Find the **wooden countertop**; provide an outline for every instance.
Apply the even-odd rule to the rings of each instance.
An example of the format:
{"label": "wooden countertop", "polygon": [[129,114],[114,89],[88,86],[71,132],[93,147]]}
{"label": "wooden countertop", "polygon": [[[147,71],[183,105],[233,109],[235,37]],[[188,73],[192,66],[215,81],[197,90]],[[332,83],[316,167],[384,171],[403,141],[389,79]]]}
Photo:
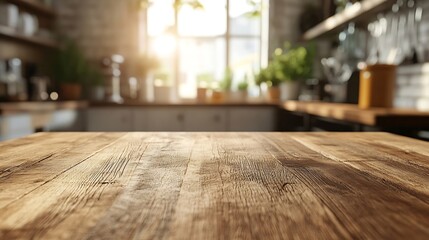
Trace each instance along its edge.
{"label": "wooden countertop", "polygon": [[14,102],[0,103],[0,114],[9,114],[22,113],[41,112],[52,111],[62,109],[78,109],[85,108],[89,105],[87,101],[60,101],[58,102]]}
{"label": "wooden countertop", "polygon": [[128,102],[120,104],[115,103],[103,102],[91,102],[90,105],[92,107],[261,107],[270,106],[277,107],[281,104],[279,102],[259,101],[235,102],[204,102],[186,101],[181,102],[171,102],[167,103],[157,102]]}
{"label": "wooden countertop", "polygon": [[375,108],[364,110],[353,104],[330,103],[322,102],[310,102],[288,101],[283,104],[283,108],[288,111],[305,113],[321,117],[329,118],[372,126],[393,127],[402,127],[406,126],[421,127],[429,128],[429,112],[420,111],[413,109],[404,109],[394,108],[390,109],[386,108]]}
{"label": "wooden countertop", "polygon": [[39,112],[47,112],[62,109],[84,109],[88,107],[265,107],[269,106],[284,109],[288,111],[304,113],[322,117],[362,124],[370,126],[387,127],[398,127],[411,126],[414,128],[429,128],[429,112],[418,111],[414,109],[393,109],[377,108],[365,110],[359,109],[357,105],[336,103],[314,102],[288,101],[284,103],[272,102],[245,102],[213,103],[182,102],[170,103],[152,103],[130,102],[123,104],[119,104],[102,102],[72,101],[64,102],[28,102],[0,103],[0,115],[9,114]]}
{"label": "wooden countertop", "polygon": [[429,235],[429,143],[384,133],[40,133],[26,138],[0,143],[0,239],[293,239],[426,239]]}

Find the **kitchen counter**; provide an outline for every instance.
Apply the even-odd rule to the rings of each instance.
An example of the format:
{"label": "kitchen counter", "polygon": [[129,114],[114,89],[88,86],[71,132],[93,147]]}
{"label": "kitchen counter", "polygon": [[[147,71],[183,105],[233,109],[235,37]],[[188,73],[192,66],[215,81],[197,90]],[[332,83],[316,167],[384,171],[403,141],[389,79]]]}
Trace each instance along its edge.
{"label": "kitchen counter", "polygon": [[0,141],[18,138],[40,131],[80,131],[84,129],[84,115],[83,113],[88,106],[88,102],[84,101],[59,101],[57,102],[4,102],[0,103]]}
{"label": "kitchen counter", "polygon": [[245,106],[252,107],[256,107],[260,106],[263,107],[270,106],[277,107],[281,104],[279,102],[261,101],[255,101],[233,102],[204,102],[186,101],[181,102],[170,102],[166,103],[160,102],[128,102],[120,104],[116,103],[102,102],[91,102],[89,106],[96,107],[247,107]]}
{"label": "kitchen counter", "polygon": [[48,111],[52,111],[66,109],[82,109],[88,106],[88,101],[59,101],[57,102],[6,102],[0,103],[0,114],[3,115],[21,113],[44,112]]}
{"label": "kitchen counter", "polygon": [[405,127],[407,126],[415,128],[429,128],[429,112],[414,110],[416,109],[384,108],[373,108],[364,110],[359,108],[358,105],[352,104],[331,103],[323,102],[311,102],[287,101],[281,106],[288,111],[308,114],[316,116],[327,118],[370,126],[383,127]]}
{"label": "kitchen counter", "polygon": [[397,127],[412,126],[415,128],[429,128],[429,112],[419,111],[414,109],[386,108],[375,108],[364,110],[353,104],[331,103],[325,102],[287,101],[283,103],[277,102],[234,102],[210,103],[186,102],[164,103],[151,103],[131,102],[123,104],[119,104],[102,102],[94,102],[90,103],[90,107],[265,107],[270,106],[296,113],[301,113],[343,121],[377,127]]}
{"label": "kitchen counter", "polygon": [[0,239],[223,239],[426,239],[429,234],[429,143],[385,133],[39,133],[25,138],[0,143]]}
{"label": "kitchen counter", "polygon": [[429,128],[429,112],[419,111],[412,109],[396,109],[376,108],[365,110],[359,109],[357,105],[336,103],[318,102],[287,101],[283,103],[275,102],[233,102],[211,103],[185,102],[163,103],[152,103],[130,102],[122,104],[103,102],[71,101],[63,102],[27,102],[5,103],[0,103],[0,115],[13,114],[23,112],[44,112],[62,109],[85,109],[89,107],[184,107],[265,107],[269,106],[278,108],[293,112],[309,114],[321,117],[330,118],[337,120],[344,121],[372,126],[377,126],[390,127],[411,125],[414,127],[424,127]]}

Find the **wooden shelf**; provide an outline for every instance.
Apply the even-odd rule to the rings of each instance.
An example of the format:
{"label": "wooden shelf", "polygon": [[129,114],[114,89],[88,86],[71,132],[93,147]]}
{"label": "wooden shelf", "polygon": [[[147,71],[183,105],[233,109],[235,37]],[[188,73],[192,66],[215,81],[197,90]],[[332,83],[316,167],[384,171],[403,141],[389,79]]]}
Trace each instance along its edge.
{"label": "wooden shelf", "polygon": [[41,37],[33,36],[27,36],[16,32],[8,27],[0,26],[0,37],[9,39],[23,43],[25,43],[43,47],[52,48],[58,48],[59,46],[58,42],[54,40],[50,39],[46,39]]}
{"label": "wooden shelf", "polygon": [[4,1],[16,5],[22,9],[38,15],[42,15],[46,17],[56,17],[56,13],[54,9],[53,8],[42,3],[36,0],[6,0]]}
{"label": "wooden shelf", "polygon": [[384,11],[390,8],[395,1],[396,0],[366,0],[355,4],[342,12],[330,17],[317,25],[303,34],[303,40],[311,40],[325,36],[334,33],[341,31],[348,23],[353,22],[366,22],[379,13]]}

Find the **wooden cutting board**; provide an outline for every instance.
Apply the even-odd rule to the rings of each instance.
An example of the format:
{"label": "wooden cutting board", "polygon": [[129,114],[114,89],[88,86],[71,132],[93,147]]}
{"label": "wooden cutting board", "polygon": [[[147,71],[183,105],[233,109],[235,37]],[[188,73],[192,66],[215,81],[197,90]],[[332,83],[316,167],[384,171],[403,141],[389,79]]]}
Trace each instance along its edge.
{"label": "wooden cutting board", "polygon": [[383,133],[41,133],[0,144],[0,239],[429,239],[429,143]]}

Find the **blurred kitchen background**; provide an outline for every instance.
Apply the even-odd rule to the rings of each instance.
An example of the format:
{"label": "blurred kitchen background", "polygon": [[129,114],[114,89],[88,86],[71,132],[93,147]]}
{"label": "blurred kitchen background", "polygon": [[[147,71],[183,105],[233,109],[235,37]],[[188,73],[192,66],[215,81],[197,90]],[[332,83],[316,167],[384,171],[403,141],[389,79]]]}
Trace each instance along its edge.
{"label": "blurred kitchen background", "polygon": [[429,134],[429,60],[429,1],[424,0],[124,0],[1,0],[0,5],[0,140],[12,139],[43,131],[387,131],[426,140]]}

